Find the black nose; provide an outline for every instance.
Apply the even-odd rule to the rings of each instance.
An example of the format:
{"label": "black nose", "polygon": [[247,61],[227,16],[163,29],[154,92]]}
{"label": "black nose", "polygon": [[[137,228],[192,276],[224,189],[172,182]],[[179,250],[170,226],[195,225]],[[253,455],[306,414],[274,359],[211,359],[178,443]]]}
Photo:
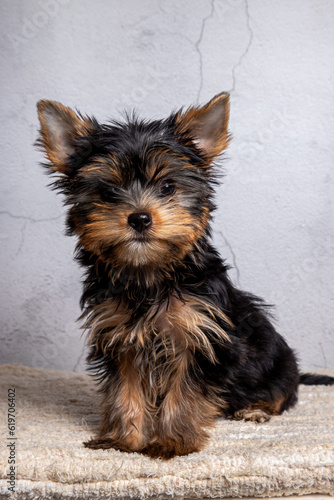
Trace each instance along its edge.
{"label": "black nose", "polygon": [[137,213],[133,213],[128,216],[128,224],[138,232],[142,232],[150,227],[152,223],[152,218],[150,214],[145,212],[139,212]]}

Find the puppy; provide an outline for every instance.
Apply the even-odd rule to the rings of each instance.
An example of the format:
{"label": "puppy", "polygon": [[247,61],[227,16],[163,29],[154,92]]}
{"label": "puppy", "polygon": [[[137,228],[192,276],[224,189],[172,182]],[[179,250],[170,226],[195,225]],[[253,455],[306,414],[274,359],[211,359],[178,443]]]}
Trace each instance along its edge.
{"label": "puppy", "polygon": [[90,448],[114,448],[129,452],[134,451],[165,459],[201,450],[209,438],[207,430],[219,416],[263,422],[296,404],[299,383],[333,383],[333,378],[299,374],[294,353],[272,325],[262,300],[235,287],[228,277],[228,268],[210,242],[210,222],[214,208],[213,198],[218,172],[214,162],[228,146],[229,95],[222,92],[205,105],[175,112],[163,120],[145,121],[133,116],[123,122],[100,124],[93,118],[81,115],[57,102],[44,100],[37,103],[41,127],[38,144],[46,154],[48,171],[56,176],[53,187],[63,193],[68,210],[67,226],[68,234],[77,236],[76,258],[85,270],[84,290],[81,301],[90,350],[88,360],[99,381],[102,395],[101,424],[97,437],[84,444]]}

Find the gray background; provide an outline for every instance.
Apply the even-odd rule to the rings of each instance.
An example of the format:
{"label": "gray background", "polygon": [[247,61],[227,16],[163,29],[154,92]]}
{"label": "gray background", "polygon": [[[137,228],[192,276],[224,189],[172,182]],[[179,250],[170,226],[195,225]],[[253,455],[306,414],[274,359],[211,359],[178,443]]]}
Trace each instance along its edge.
{"label": "gray background", "polygon": [[1,193],[0,221],[1,255],[1,362],[19,362],[28,365],[73,370],[84,369],[84,343],[78,323],[81,270],[72,260],[75,241],[63,235],[64,211],[61,198],[46,188],[48,181],[38,164],[42,157],[33,147],[38,127],[35,105],[40,98],[56,99],[102,120],[120,116],[122,110],[136,108],[144,117],[163,117],[180,106],[206,101],[222,90],[231,92],[231,128],[234,138],[223,166],[227,175],[217,194],[219,208],[215,216],[214,243],[234,268],[230,273],[237,284],[275,304],[278,328],[297,351],[303,368],[334,367],[333,329],[334,309],[334,289],[333,166],[334,2],[330,0],[132,0],[32,0],[28,1],[2,0],[1,5]]}

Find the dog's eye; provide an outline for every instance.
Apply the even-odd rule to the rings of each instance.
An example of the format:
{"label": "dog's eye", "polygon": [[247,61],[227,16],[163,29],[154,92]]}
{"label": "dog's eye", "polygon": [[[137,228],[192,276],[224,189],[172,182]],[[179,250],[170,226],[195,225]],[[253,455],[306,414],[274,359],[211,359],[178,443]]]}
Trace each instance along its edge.
{"label": "dog's eye", "polygon": [[104,188],[100,190],[100,194],[101,198],[104,202],[111,203],[116,201],[117,190],[113,187],[111,187],[105,188],[104,186]]}
{"label": "dog's eye", "polygon": [[160,193],[164,196],[169,196],[173,195],[176,189],[176,187],[172,180],[166,180],[162,182],[160,186]]}

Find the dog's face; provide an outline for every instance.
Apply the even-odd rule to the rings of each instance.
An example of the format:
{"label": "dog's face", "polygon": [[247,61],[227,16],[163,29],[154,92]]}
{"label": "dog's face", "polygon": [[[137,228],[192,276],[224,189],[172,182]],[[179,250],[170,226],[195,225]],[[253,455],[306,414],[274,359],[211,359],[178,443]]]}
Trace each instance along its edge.
{"label": "dog's face", "polygon": [[212,162],[227,146],[229,137],[227,130],[229,107],[228,94],[220,94],[203,107],[180,111],[161,121],[146,122],[133,118],[124,123],[113,123],[109,125],[100,125],[93,119],[76,114],[71,109],[53,101],[40,101],[38,105],[41,133],[38,143],[43,147],[50,162],[47,166],[51,171],[60,174],[54,184],[66,195],[66,202],[70,207],[68,221],[70,233],[78,235],[80,244],[88,251],[116,267],[143,268],[160,268],[182,260],[194,247],[196,243],[207,230],[210,218],[213,175]]}

